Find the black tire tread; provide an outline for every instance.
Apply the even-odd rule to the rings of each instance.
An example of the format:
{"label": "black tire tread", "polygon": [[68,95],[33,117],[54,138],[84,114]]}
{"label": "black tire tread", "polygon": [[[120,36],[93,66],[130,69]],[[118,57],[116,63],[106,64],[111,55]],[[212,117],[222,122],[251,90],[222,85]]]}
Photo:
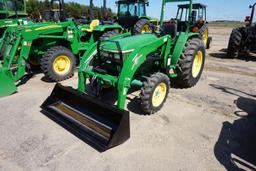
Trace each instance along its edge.
{"label": "black tire tread", "polygon": [[239,29],[233,29],[233,30],[230,36],[227,52],[227,57],[232,58],[237,58],[239,55],[239,51],[242,39],[242,34]]}
{"label": "black tire tread", "polygon": [[138,20],[134,26],[133,33],[134,35],[141,34],[141,31],[144,26],[144,25],[148,24],[150,27],[150,23],[149,20],[145,19],[142,19]]}
{"label": "black tire tread", "polygon": [[[74,73],[74,70],[76,65],[76,61],[75,57],[69,49],[65,47],[61,46],[56,46],[47,50],[47,52],[42,56],[40,65],[41,67],[41,69],[47,78],[51,81],[55,82],[59,82],[70,78],[73,77]],[[65,54],[67,55],[71,58],[72,62],[72,68],[70,73],[66,74],[66,75],[61,77],[55,74],[52,70],[52,60],[55,56],[55,55],[59,53]]]}
{"label": "black tire tread", "polygon": [[200,28],[199,32],[199,36],[202,40],[203,42],[203,35],[206,30],[208,30],[208,39],[206,45],[205,49],[206,47],[206,49],[210,49],[210,46],[212,39],[213,38],[209,37],[209,29],[208,24],[205,24]]}
{"label": "black tire tread", "polygon": [[179,61],[178,64],[177,69],[176,71],[178,75],[174,80],[175,84],[180,88],[190,88],[196,85],[196,84],[201,76],[204,66],[204,61],[203,62],[201,72],[198,76],[196,80],[191,76],[192,68],[194,60],[194,56],[195,52],[198,48],[201,48],[201,50],[204,50],[203,53],[204,58],[203,60],[205,60],[205,49],[204,45],[201,39],[199,38],[193,38],[188,40],[184,48]]}
{"label": "black tire tread", "polygon": [[[141,101],[141,107],[142,111],[146,114],[153,114],[160,110],[165,102],[167,98],[169,91],[170,80],[168,76],[162,73],[158,72],[153,74],[150,77],[145,80],[143,88],[141,90],[141,95],[140,93]],[[157,85],[162,82],[165,82],[167,85],[167,93],[166,97],[163,102],[160,106],[156,108],[152,107],[151,101],[152,99],[152,95]]]}

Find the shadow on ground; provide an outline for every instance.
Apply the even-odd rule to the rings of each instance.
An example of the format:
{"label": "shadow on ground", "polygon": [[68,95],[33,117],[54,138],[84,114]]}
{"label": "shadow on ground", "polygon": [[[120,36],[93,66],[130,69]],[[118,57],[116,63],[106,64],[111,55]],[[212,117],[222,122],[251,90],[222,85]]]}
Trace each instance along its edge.
{"label": "shadow on ground", "polygon": [[255,95],[251,95],[242,91],[231,88],[221,86],[213,85],[209,85],[211,86],[223,91],[223,92],[228,93],[233,95],[244,94],[245,96],[240,95],[237,100],[234,101],[238,109],[238,110],[233,113],[240,118],[231,123],[229,122],[224,122],[218,140],[215,145],[214,149],[214,153],[216,158],[228,171],[245,170],[256,170],[256,104]]}
{"label": "shadow on ground", "polygon": [[41,72],[40,69],[36,68],[32,68],[34,69],[30,69],[32,70],[25,75],[18,81],[17,86],[18,87],[25,84],[32,78],[38,74],[42,73]]}
{"label": "shadow on ground", "polygon": [[[213,53],[209,53],[210,56],[215,58],[224,59],[233,59],[229,57],[228,57],[226,53],[227,51],[227,49],[222,49],[217,52]],[[235,59],[239,59],[245,61],[249,61],[247,62],[252,61],[256,61],[256,57],[252,55],[248,54],[242,54],[237,58]]]}

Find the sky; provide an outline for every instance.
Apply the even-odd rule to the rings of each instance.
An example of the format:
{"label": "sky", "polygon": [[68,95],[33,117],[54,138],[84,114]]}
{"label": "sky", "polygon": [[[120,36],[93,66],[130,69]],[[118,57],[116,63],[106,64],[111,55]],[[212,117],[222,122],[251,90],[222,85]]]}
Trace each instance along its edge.
{"label": "sky", "polygon": [[[194,0],[194,3],[199,3],[199,2],[207,5],[207,15],[208,21],[217,20],[231,20],[242,21],[246,18],[244,17],[250,15],[249,5],[255,3],[255,0]],[[147,9],[147,15],[151,17],[158,18],[160,17],[162,0],[149,0],[150,5]],[[167,5],[166,12],[166,18],[173,18],[176,13],[177,8],[175,4],[169,4],[171,5]],[[116,0],[107,0],[107,6],[116,12],[117,10],[115,3]],[[66,2],[77,2],[82,4],[89,5],[89,0],[66,0]],[[97,6],[102,6],[103,0],[94,0],[94,5]]]}

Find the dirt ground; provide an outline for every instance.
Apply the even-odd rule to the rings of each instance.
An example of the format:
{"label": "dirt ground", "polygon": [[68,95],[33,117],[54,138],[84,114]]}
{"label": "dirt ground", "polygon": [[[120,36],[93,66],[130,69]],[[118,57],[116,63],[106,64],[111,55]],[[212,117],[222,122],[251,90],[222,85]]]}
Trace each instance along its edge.
{"label": "dirt ground", "polygon": [[[104,153],[100,153],[40,112],[40,106],[50,93],[55,84],[42,81],[43,74],[36,75],[18,87],[19,92],[11,96],[0,99],[0,170],[88,170],[101,170],[105,171],[126,170],[172,170],[189,171],[194,170],[198,171],[211,170],[215,171],[228,170],[256,170],[256,90],[256,57],[250,56],[245,56],[238,59],[226,59],[225,53],[231,28],[211,28],[211,35],[213,39],[212,48],[208,51],[206,65],[202,78],[196,87],[185,90],[172,88],[166,104],[160,112],[152,116],[146,116],[140,115],[139,105],[135,94],[130,94],[127,107],[130,111],[131,138],[123,144]],[[75,86],[77,81],[77,76],[64,83]]]}

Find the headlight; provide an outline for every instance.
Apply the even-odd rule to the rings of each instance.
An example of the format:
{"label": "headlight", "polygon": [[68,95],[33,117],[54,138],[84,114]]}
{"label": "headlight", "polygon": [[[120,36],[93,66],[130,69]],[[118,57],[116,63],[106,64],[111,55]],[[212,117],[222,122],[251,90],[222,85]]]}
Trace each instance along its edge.
{"label": "headlight", "polygon": [[[109,58],[117,60],[120,60],[120,54],[118,53],[103,51],[101,53],[101,57]],[[123,56],[123,60],[124,60],[128,57],[130,53],[123,53],[122,56]]]}

